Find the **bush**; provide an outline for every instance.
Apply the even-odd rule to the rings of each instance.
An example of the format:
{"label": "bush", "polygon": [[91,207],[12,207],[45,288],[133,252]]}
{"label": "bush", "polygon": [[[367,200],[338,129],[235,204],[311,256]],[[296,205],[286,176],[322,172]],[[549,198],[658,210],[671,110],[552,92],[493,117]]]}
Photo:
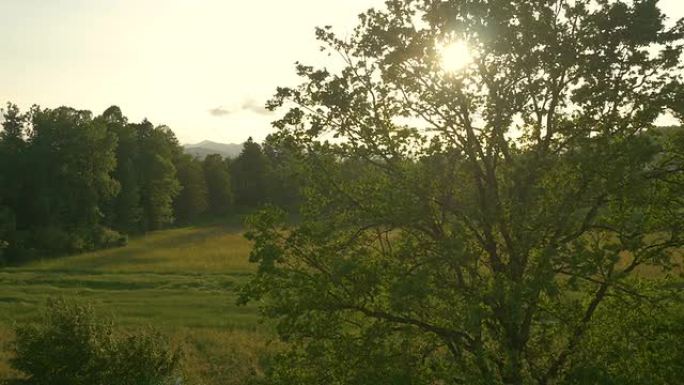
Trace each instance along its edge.
{"label": "bush", "polygon": [[173,349],[165,338],[154,330],[135,335],[129,335],[117,341],[115,350],[116,354],[112,355],[111,372],[116,376],[116,380],[109,380],[111,384],[129,385],[133,384],[152,385],[173,384],[177,383],[174,373],[179,363],[180,358],[179,351]]}
{"label": "bush", "polygon": [[32,247],[38,250],[48,250],[53,254],[60,254],[69,252],[74,246],[73,240],[65,230],[55,226],[49,226],[36,229],[32,235],[32,239],[30,241]]}
{"label": "bush", "polygon": [[180,353],[169,345],[168,341],[158,333],[151,331],[135,334],[116,335],[111,320],[98,317],[91,306],[68,302],[61,300],[50,300],[40,322],[18,327],[16,331],[15,355],[10,364],[17,370],[25,374],[26,379],[14,382],[18,384],[48,385],[161,385],[174,383],[180,359]]}
{"label": "bush", "polygon": [[0,239],[0,264],[2,264],[4,252],[4,250],[8,248],[9,244],[10,243],[2,239]]}
{"label": "bush", "polygon": [[128,241],[128,237],[124,234],[122,234],[116,231],[106,227],[98,227],[95,232],[95,242],[97,247],[107,248],[118,247],[122,247],[127,245]]}

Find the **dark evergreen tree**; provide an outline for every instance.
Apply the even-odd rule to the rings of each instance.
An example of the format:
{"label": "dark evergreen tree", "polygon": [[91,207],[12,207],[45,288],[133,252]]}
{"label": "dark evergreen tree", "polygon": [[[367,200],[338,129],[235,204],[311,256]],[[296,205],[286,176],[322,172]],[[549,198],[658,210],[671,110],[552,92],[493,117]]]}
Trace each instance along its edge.
{"label": "dark evergreen tree", "polygon": [[262,147],[264,155],[268,161],[268,173],[266,178],[268,187],[268,201],[273,204],[291,212],[297,211],[301,199],[300,192],[300,167],[299,160],[300,150],[293,141],[288,138],[283,138],[276,135],[269,135],[263,143]]}
{"label": "dark evergreen tree", "polygon": [[9,103],[3,113],[2,129],[0,133],[0,262],[4,261],[6,253],[11,252],[11,248],[15,247],[16,237],[16,212],[20,207],[22,185],[23,159],[26,144],[24,139],[26,117],[21,113],[16,105]]}
{"label": "dark evergreen tree", "polygon": [[268,197],[268,187],[267,176],[269,171],[268,160],[264,154],[260,145],[250,137],[243,145],[243,149],[239,156],[232,162],[231,169],[233,188],[235,195],[235,204],[244,208],[254,208],[266,202]]}

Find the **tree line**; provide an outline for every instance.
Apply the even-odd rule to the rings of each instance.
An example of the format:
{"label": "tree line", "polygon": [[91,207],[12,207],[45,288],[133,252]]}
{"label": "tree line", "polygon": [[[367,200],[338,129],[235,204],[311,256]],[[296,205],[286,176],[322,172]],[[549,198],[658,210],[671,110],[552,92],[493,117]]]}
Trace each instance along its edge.
{"label": "tree line", "polygon": [[298,192],[286,170],[287,155],[266,141],[263,146],[248,138],[241,154],[235,159],[224,158],[217,154],[200,159],[184,153],[173,131],[167,126],[156,126],[146,119],[138,123],[130,122],[115,105],[96,117],[89,111],[65,107],[51,109],[34,106],[24,113],[14,104],[8,103],[3,113],[2,129],[0,133],[0,262],[13,263],[38,257],[78,252],[124,244],[128,235],[142,233],[178,224],[188,224],[204,217],[223,217],[249,211],[266,203],[272,203],[290,209],[296,205]]}

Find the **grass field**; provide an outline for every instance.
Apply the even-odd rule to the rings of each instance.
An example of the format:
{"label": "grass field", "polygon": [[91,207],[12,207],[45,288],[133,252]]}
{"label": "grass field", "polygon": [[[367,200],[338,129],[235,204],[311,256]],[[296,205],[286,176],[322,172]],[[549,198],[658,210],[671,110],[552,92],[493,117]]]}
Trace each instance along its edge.
{"label": "grass field", "polygon": [[[255,306],[236,306],[236,289],[246,281],[256,267],[247,261],[251,245],[236,228],[215,225],[167,230],[132,239],[129,246],[68,257],[39,261],[20,267],[0,269],[0,381],[17,376],[11,370],[8,362],[13,338],[12,325],[36,318],[49,297],[61,296],[92,302],[101,313],[111,316],[123,328],[138,328],[151,325],[168,335],[183,348],[185,370],[190,379],[189,384],[242,384],[248,377],[260,374],[263,354],[276,349],[279,343],[272,341],[274,334],[267,325],[260,323]],[[664,275],[659,269],[646,268],[639,274],[647,277]],[[672,273],[682,273],[681,266]]]}
{"label": "grass field", "polygon": [[24,322],[36,316],[49,297],[59,296],[92,302],[103,314],[112,316],[121,327],[132,328],[151,325],[168,334],[184,348],[187,370],[198,383],[235,384],[259,372],[259,358],[264,350],[271,349],[269,328],[259,322],[256,310],[253,306],[239,306],[235,304],[237,287],[246,280],[254,268],[248,261],[250,245],[240,232],[230,227],[212,226],[160,231],[132,240],[128,246],[63,258],[35,262],[21,267],[0,269],[0,380],[14,376],[7,363],[12,337],[12,325],[16,322]]}

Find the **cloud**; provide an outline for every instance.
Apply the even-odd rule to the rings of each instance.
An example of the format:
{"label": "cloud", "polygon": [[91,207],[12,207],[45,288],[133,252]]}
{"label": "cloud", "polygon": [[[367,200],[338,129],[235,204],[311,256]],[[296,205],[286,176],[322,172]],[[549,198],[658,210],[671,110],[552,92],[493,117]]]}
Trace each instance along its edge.
{"label": "cloud", "polygon": [[209,114],[215,117],[225,117],[237,113],[242,112],[246,112],[258,115],[266,116],[272,114],[272,112],[266,109],[264,105],[265,103],[260,102],[253,98],[248,98],[243,100],[243,101],[239,106],[234,108],[232,107],[219,106],[208,110]]}
{"label": "cloud", "polygon": [[230,115],[232,112],[231,110],[227,108],[222,106],[219,106],[208,110],[210,111],[209,112],[212,116],[219,117]]}
{"label": "cloud", "polygon": [[272,111],[270,111],[265,108],[265,103],[260,102],[254,99],[246,99],[242,104],[241,109],[247,111],[260,115],[270,115]]}

